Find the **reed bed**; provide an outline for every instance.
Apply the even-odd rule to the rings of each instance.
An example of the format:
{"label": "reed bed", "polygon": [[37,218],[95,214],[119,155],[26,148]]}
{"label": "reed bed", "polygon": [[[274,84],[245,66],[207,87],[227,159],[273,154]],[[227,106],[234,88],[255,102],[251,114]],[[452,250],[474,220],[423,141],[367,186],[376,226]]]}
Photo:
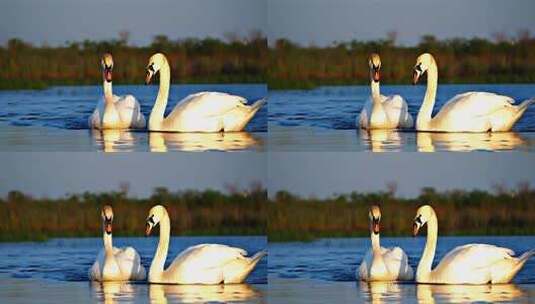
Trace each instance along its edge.
{"label": "reed bed", "polygon": [[262,32],[254,31],[247,37],[230,37],[225,41],[213,38],[172,40],[165,36],[155,36],[150,46],[129,46],[127,39],[100,41],[69,42],[61,46],[35,46],[18,39],[12,39],[0,49],[0,89],[41,89],[53,85],[80,85],[99,84],[101,80],[100,56],[107,51],[113,53],[115,62],[114,82],[121,84],[143,84],[147,60],[154,52],[164,52],[170,60],[172,79],[174,83],[267,83],[271,89],[293,89],[312,88],[322,85],[342,85],[365,84],[369,82],[367,58],[371,52],[378,52],[382,59],[382,81],[386,84],[410,84],[412,77],[412,69],[417,56],[424,52],[431,52],[438,61],[440,83],[535,83],[535,38],[527,31],[520,31],[517,37],[507,37],[496,33],[494,40],[478,38],[460,38],[440,40],[431,35],[423,36],[416,46],[397,45],[395,35],[390,34],[389,38],[372,41],[355,40],[343,42],[334,42],[328,46],[320,47],[311,45],[303,46],[285,39],[275,40],[268,46],[266,38]]}
{"label": "reed bed", "polygon": [[0,241],[43,240],[54,237],[87,237],[100,236],[102,232],[101,207],[105,204],[110,204],[114,211],[114,235],[123,236],[143,236],[146,218],[151,207],[157,204],[165,205],[171,217],[172,235],[265,235],[267,217],[266,190],[259,187],[249,191],[226,194],[214,190],[171,192],[164,188],[159,188],[148,198],[132,198],[121,192],[76,194],[57,199],[35,198],[16,191],[10,192],[6,198],[0,200]]}
{"label": "reed bed", "polygon": [[269,204],[268,236],[270,241],[304,241],[325,237],[369,236],[368,210],[371,204],[379,204],[382,212],[381,227],[381,234],[389,236],[411,236],[413,220],[418,207],[424,204],[431,204],[436,211],[439,221],[439,235],[535,235],[535,190],[525,186],[518,189],[493,193],[479,190],[469,191],[460,190],[439,192],[431,188],[424,188],[419,196],[412,198],[400,198],[388,192],[368,193],[352,193],[324,199],[304,198],[285,192],[278,192]]}

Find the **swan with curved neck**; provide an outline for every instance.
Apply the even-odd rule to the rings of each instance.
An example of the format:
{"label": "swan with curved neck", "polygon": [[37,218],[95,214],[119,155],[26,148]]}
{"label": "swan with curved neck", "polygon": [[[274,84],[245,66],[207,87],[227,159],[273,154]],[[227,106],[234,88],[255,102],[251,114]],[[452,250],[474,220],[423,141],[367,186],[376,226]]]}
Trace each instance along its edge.
{"label": "swan with curved neck", "polygon": [[152,283],[187,284],[201,284],[242,283],[251,272],[259,261],[266,255],[265,251],[257,252],[253,257],[247,257],[247,252],[243,249],[217,244],[202,244],[190,247],[181,252],[174,260],[168,268],[164,270],[164,265],[168,254],[170,233],[170,219],[166,209],[160,205],[155,205],[149,212],[146,222],[146,235],[148,236],[156,225],[160,225],[160,237],[156,251],[150,267],[148,281]]}
{"label": "swan with curved neck", "polygon": [[112,233],[113,211],[111,206],[107,205],[102,208],[101,214],[103,226],[103,239],[104,247],[100,252],[91,268],[89,270],[89,279],[95,281],[117,281],[144,280],[146,276],[145,268],[141,264],[139,254],[131,247],[119,248],[113,247],[112,240]]}
{"label": "swan with curved neck", "polygon": [[104,95],[88,120],[89,127],[95,129],[138,129],[145,128],[146,123],[143,115],[140,110],[139,102],[132,95],[118,96],[113,94],[112,87],[112,73],[114,65],[112,55],[107,53],[102,56],[101,62],[103,73],[103,87]]}
{"label": "swan with curved neck", "polygon": [[445,255],[437,266],[433,269],[431,268],[435,254],[438,234],[438,220],[434,209],[428,205],[424,205],[418,209],[414,219],[413,230],[413,234],[415,237],[422,226],[427,223],[427,241],[421,258],[417,268],[415,281],[419,283],[454,284],[486,284],[509,283],[520,270],[528,259],[535,254],[535,249],[526,252],[519,257],[514,257],[514,252],[510,249],[484,244],[469,244],[461,246],[455,248]]}
{"label": "swan with curved neck", "polygon": [[248,123],[265,102],[265,99],[258,100],[253,105],[247,105],[247,100],[243,97],[217,92],[203,92],[192,94],[179,101],[170,114],[166,117],[164,117],[169,95],[170,79],[170,67],[167,58],[162,53],[157,53],[150,58],[147,67],[146,83],[149,84],[151,80],[156,73],[160,73],[160,81],[158,94],[149,118],[148,130],[155,131],[196,132],[221,132],[242,131]]}
{"label": "swan with curved neck", "polygon": [[365,129],[388,129],[409,128],[413,128],[413,121],[412,117],[408,111],[408,107],[406,101],[399,95],[383,96],[380,92],[380,78],[381,60],[378,54],[372,53],[369,58],[368,63],[370,71],[370,76],[371,96],[367,101],[357,119],[356,126]]}
{"label": "swan with curved neck", "polygon": [[412,267],[408,264],[408,257],[400,247],[386,248],[380,246],[380,228],[381,212],[379,206],[373,205],[370,209],[369,214],[371,241],[371,248],[366,254],[357,271],[357,278],[364,281],[399,281],[412,280],[414,276]]}
{"label": "swan with curved neck", "polygon": [[457,95],[448,101],[433,118],[432,113],[436,98],[438,79],[438,68],[434,57],[428,53],[424,53],[417,58],[414,68],[413,79],[413,83],[416,84],[423,74],[427,72],[427,86],[424,99],[418,114],[416,122],[416,130],[421,131],[460,132],[483,132],[510,131],[515,123],[519,120],[528,107],[535,102],[535,98],[529,99],[517,105],[513,105],[514,101],[511,97],[485,92],[469,92]]}

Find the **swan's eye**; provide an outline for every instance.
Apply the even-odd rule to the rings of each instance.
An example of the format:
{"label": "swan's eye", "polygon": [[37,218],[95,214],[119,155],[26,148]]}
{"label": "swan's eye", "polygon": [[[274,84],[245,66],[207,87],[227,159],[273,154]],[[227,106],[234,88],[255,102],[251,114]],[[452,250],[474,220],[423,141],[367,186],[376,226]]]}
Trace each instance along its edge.
{"label": "swan's eye", "polygon": [[414,222],[420,225],[422,225],[421,215],[419,215],[415,218]]}
{"label": "swan's eye", "polygon": [[154,63],[151,63],[147,68],[149,71],[154,72]]}
{"label": "swan's eye", "polygon": [[153,220],[154,215],[151,215],[147,220],[147,222],[153,225],[155,224],[154,219]]}
{"label": "swan's eye", "polygon": [[421,63],[417,64],[414,68],[415,70],[421,73],[422,72]]}

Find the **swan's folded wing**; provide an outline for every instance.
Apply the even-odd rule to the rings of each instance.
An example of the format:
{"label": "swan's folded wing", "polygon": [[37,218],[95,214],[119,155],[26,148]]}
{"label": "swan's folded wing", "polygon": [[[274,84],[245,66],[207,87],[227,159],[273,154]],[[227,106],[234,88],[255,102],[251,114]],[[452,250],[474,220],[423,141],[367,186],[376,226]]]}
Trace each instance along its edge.
{"label": "swan's folded wing", "polygon": [[114,254],[116,259],[123,274],[128,274],[131,279],[144,279],[145,270],[141,264],[140,256],[134,248],[130,247],[120,248],[121,249],[114,248]]}
{"label": "swan's folded wing", "polygon": [[237,108],[246,106],[247,100],[240,96],[217,92],[198,92],[200,93],[191,94],[180,101],[171,115],[176,111],[182,113],[188,113],[188,115],[194,115],[200,117],[211,117],[223,115],[228,112]]}
{"label": "swan's folded wing", "polygon": [[92,280],[101,280],[102,276],[101,273],[101,268],[103,267],[105,251],[102,248],[99,252],[95,261],[92,265],[88,272],[89,279]]}
{"label": "swan's folded wing", "polygon": [[400,277],[404,278],[406,274],[412,271],[408,265],[408,257],[400,247],[394,247],[392,248],[383,248],[383,259],[388,269],[391,273],[396,274]]}
{"label": "swan's folded wing", "polygon": [[441,109],[439,113],[442,112],[446,113],[448,112],[465,114],[474,117],[489,115],[506,107],[511,107],[514,101],[511,97],[485,92],[466,92],[455,96],[447,102]]}
{"label": "swan's folded wing", "polygon": [[447,254],[446,254],[437,267],[436,270],[445,267],[453,271],[465,271],[470,270],[474,271],[479,270],[486,270],[494,264],[502,261],[505,259],[511,259],[514,254],[514,252],[510,249],[484,244],[467,244],[469,245],[460,246],[455,248]]}
{"label": "swan's folded wing", "polygon": [[390,107],[401,110],[407,108],[406,103],[402,96],[398,95],[391,95],[389,96],[382,96],[383,104],[388,105],[388,107]]}
{"label": "swan's folded wing", "polygon": [[221,267],[236,259],[243,259],[248,254],[245,250],[224,245],[214,244],[202,244],[190,247],[181,253],[173,262],[170,268],[179,267],[177,266],[189,268],[190,266],[195,269],[207,269]]}

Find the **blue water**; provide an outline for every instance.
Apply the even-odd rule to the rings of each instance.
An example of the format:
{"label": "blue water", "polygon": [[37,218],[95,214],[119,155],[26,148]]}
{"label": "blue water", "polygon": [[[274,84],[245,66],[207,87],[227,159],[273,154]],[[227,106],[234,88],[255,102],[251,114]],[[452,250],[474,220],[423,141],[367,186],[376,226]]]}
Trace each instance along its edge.
{"label": "blue water", "polygon": [[[93,111],[98,101],[102,96],[102,86],[66,86],[64,87],[55,87],[45,90],[0,91],[0,121],[14,126],[40,126],[67,129],[88,129],[87,120]],[[218,91],[243,96],[251,103],[266,96],[267,92],[265,85],[172,85],[166,114],[172,110],[178,101],[190,94],[202,91]],[[113,90],[116,95],[132,94],[137,98],[141,105],[142,112],[147,120],[157,95],[158,85],[145,86],[141,85],[114,85]],[[263,106],[247,126],[245,130],[249,132],[267,132],[267,106]]]}
{"label": "blue water", "polygon": [[[360,112],[370,94],[370,86],[338,86],[334,87],[322,87],[312,90],[271,91],[269,95],[269,122],[282,126],[303,126],[342,130],[355,129],[355,118]],[[457,94],[472,91],[483,91],[496,93],[512,97],[517,103],[535,96],[535,85],[531,84],[505,84],[495,85],[491,84],[479,85],[447,85],[439,84],[436,102],[433,115],[437,113],[448,100]],[[415,119],[425,93],[426,85],[420,85],[413,86],[403,85],[391,86],[381,85],[381,94],[386,95],[400,94],[407,102],[409,107],[409,111]],[[518,121],[513,130],[518,132],[535,131],[535,106],[531,106],[524,114],[522,118]]]}
{"label": "blue water", "polygon": [[[355,281],[355,272],[370,245],[369,238],[344,238],[340,239],[323,239],[308,243],[301,242],[281,243],[269,243],[269,275],[285,279],[307,279],[337,282]],[[436,254],[433,266],[434,267],[446,253],[458,246],[471,243],[486,243],[513,249],[516,254],[521,254],[530,249],[535,248],[535,236],[501,237],[485,236],[487,237],[439,237]],[[390,238],[382,237],[381,246],[386,247],[399,246],[405,251],[409,258],[410,264],[415,270],[425,244],[425,237],[407,238]],[[512,283],[523,284],[535,284],[535,258],[531,258],[524,266],[514,279]]]}
{"label": "blue water", "polygon": [[[6,274],[13,278],[30,279],[44,279],[62,281],[88,281],[88,270],[93,263],[102,246],[102,238],[70,238],[68,239],[55,239],[40,243],[29,242],[19,243],[0,243],[0,274]],[[218,243],[243,248],[251,255],[267,247],[267,241],[265,237],[172,237],[170,243],[170,247],[166,267],[171,263],[175,256],[183,250],[190,246],[203,243]],[[133,246],[141,256],[142,263],[148,270],[157,246],[158,237],[144,238],[126,238],[114,237],[113,241],[115,247]],[[255,269],[247,278],[246,283],[253,284],[267,284],[267,258],[263,258],[257,265]]]}

